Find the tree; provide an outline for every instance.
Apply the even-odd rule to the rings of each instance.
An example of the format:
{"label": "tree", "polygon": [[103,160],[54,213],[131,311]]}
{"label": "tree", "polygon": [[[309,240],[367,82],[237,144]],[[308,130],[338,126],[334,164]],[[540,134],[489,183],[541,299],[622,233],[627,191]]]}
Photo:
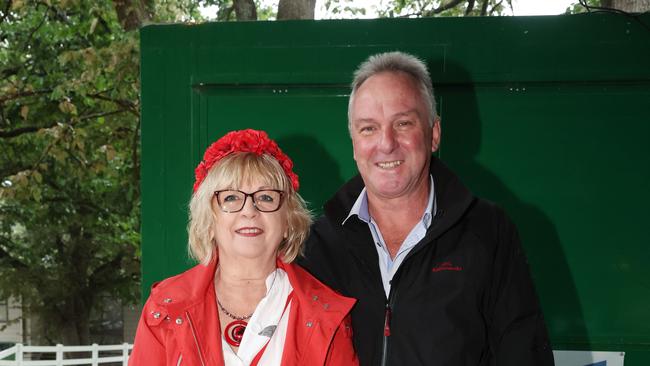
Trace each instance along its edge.
{"label": "tree", "polygon": [[278,7],[277,18],[278,20],[293,19],[314,19],[316,0],[280,0]]}
{"label": "tree", "polygon": [[[505,13],[507,9],[512,9],[512,0],[425,0],[421,1],[409,0],[390,0],[376,9],[379,17],[421,17],[444,16],[480,16],[501,15]],[[231,20],[306,19],[314,19],[316,0],[279,0],[275,9],[274,4],[256,0],[205,0],[200,2],[203,6],[215,6],[218,10],[214,19],[221,21]],[[361,14],[365,15],[367,9],[354,5],[353,0],[325,0],[322,6],[330,18],[353,18]],[[252,9],[240,13],[236,10],[242,7],[248,9],[255,8],[257,16],[252,15],[248,18],[245,14],[253,14]]]}
{"label": "tree", "polygon": [[607,8],[611,8],[621,10],[630,13],[639,13],[644,12],[650,10],[650,0],[601,0],[601,6]]}
{"label": "tree", "polygon": [[102,310],[107,296],[123,303],[136,302],[139,297],[139,196],[139,88],[139,50],[138,27],[150,21],[186,21],[201,20],[197,4],[190,0],[179,0],[156,3],[152,0],[83,1],[77,0],[0,0],[0,299],[12,296],[21,299],[26,312],[42,320],[44,338],[50,343],[89,344],[92,315]]}
{"label": "tree", "polygon": [[139,58],[137,33],[125,30],[137,28],[128,17],[118,18],[119,5],[108,2],[68,1],[33,1],[3,0],[0,5],[0,297],[14,296],[21,299],[29,315],[37,315],[44,327],[44,335],[49,341],[70,344],[90,343],[90,314],[101,309],[100,297],[106,295],[128,302],[137,300],[139,275],[139,134],[138,68]]}
{"label": "tree", "polygon": [[452,16],[483,16],[502,15],[507,8],[512,9],[512,0],[426,0],[422,1],[406,0],[390,0],[385,8],[379,10],[379,15],[387,17],[404,16],[413,17]]}
{"label": "tree", "polygon": [[569,13],[579,13],[593,11],[601,11],[605,10],[616,11],[622,11],[628,13],[638,13],[650,11],[650,0],[579,0],[566,10]]}

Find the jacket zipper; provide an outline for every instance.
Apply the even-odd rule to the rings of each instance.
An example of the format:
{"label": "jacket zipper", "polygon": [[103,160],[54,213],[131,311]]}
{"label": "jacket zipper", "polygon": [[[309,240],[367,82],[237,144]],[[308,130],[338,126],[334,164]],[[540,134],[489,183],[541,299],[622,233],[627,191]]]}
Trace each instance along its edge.
{"label": "jacket zipper", "polygon": [[385,305],[384,329],[383,336],[382,349],[381,366],[388,366],[388,356],[389,338],[391,335],[391,330],[392,312],[394,304],[394,290],[392,285],[387,299]]}
{"label": "jacket zipper", "polygon": [[205,363],[203,357],[202,351],[200,346],[198,340],[194,326],[192,320],[188,311],[185,312],[185,313],[189,323],[195,343],[199,357],[202,366],[205,366]]}
{"label": "jacket zipper", "polygon": [[388,297],[385,303],[384,326],[382,348],[382,356],[380,366],[388,366],[388,360],[389,344],[391,333],[392,314],[394,309],[395,300],[397,296],[397,289],[398,281],[400,277],[407,260],[413,252],[411,251],[404,260],[393,276],[393,277],[390,281],[391,286],[390,288]]}
{"label": "jacket zipper", "polygon": [[382,348],[381,366],[388,366],[388,358],[389,338],[391,335],[391,329],[392,313],[394,306],[394,302],[396,297],[395,293],[396,291],[397,279],[407,261],[414,253],[415,249],[421,249],[416,246],[407,255],[391,280],[391,285],[388,298],[386,300],[385,305],[384,324]]}
{"label": "jacket zipper", "polygon": [[[421,242],[412,249],[405,258],[391,280],[391,287],[388,298],[385,304],[384,330],[383,334],[381,366],[388,366],[388,354],[389,338],[391,334],[391,321],[394,304],[395,294],[395,286],[398,282],[396,280],[399,276],[408,259],[418,252],[423,246],[424,240],[428,237],[425,235]],[[444,212],[442,209],[438,209],[433,220],[442,218]],[[435,238],[431,238],[428,242],[435,240]]]}
{"label": "jacket zipper", "polygon": [[388,301],[386,301],[385,307],[384,330],[383,336],[382,349],[381,366],[387,366],[388,346],[388,338],[390,335],[390,324],[391,310],[390,305]]}

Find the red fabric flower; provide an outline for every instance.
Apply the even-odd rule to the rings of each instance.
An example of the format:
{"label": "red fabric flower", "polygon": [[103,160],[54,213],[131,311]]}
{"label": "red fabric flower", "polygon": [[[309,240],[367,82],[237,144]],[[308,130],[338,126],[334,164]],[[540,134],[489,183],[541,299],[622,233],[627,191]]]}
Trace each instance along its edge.
{"label": "red fabric flower", "polygon": [[295,191],[299,190],[299,182],[298,177],[292,170],[293,164],[290,158],[280,150],[276,142],[269,138],[266,132],[250,129],[234,131],[228,133],[208,147],[204,154],[203,160],[199,163],[195,170],[195,181],[193,189],[195,193],[196,191],[207,175],[212,166],[224,157],[235,152],[250,152],[259,155],[267,154],[275,158],[280,164],[282,168],[287,175]]}

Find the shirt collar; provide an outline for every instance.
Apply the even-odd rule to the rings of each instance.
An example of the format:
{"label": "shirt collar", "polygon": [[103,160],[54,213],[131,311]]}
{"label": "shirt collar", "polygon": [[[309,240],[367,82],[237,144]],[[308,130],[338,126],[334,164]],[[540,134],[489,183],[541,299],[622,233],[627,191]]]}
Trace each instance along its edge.
{"label": "shirt collar", "polygon": [[[370,223],[370,216],[368,208],[367,189],[364,187],[352,207],[346,218],[342,221],[341,225],[344,225],[351,216],[357,215],[360,220],[366,223]],[[432,220],[433,214],[436,210],[435,197],[435,188],[433,178],[430,174],[430,186],[431,188],[429,192],[428,202],[424,213],[422,217],[422,221],[427,229],[430,225]]]}

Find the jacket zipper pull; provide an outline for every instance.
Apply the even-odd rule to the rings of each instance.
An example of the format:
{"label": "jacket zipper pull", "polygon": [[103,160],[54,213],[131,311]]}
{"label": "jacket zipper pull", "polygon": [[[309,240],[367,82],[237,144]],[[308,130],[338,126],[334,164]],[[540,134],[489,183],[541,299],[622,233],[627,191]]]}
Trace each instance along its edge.
{"label": "jacket zipper pull", "polygon": [[384,332],[384,336],[389,337],[391,332],[390,329],[391,313],[391,309],[389,304],[388,302],[386,303],[385,312]]}

